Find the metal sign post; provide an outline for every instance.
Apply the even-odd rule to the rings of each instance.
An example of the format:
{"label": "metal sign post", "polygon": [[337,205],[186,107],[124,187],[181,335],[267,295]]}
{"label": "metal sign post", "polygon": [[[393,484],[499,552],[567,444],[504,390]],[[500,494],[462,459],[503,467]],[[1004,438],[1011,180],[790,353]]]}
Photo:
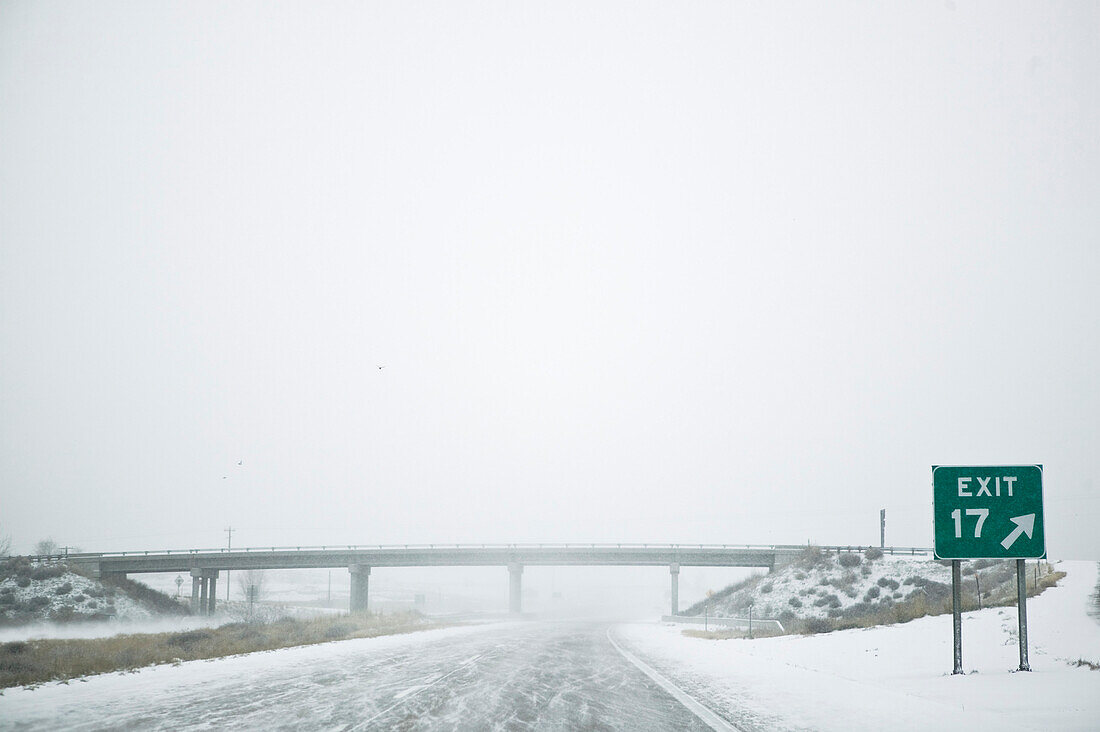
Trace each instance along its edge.
{"label": "metal sign post", "polygon": [[1019,615],[1020,671],[1029,671],[1027,652],[1026,589],[1025,559],[1041,559],[1046,557],[1042,482],[1043,470],[1041,465],[1014,466],[933,466],[933,514],[934,554],[937,560],[952,560],[952,592],[954,648],[954,674],[962,674],[961,647],[961,575],[960,560],[984,558],[999,559],[1016,559]]}
{"label": "metal sign post", "polygon": [[961,610],[961,567],[960,560],[952,560],[952,600],[953,622],[953,653],[954,659],[953,674],[964,674],[962,662],[962,633]]}
{"label": "metal sign post", "polygon": [[1018,621],[1018,630],[1020,662],[1019,671],[1030,671],[1028,656],[1026,605],[1026,560],[1017,558]]}

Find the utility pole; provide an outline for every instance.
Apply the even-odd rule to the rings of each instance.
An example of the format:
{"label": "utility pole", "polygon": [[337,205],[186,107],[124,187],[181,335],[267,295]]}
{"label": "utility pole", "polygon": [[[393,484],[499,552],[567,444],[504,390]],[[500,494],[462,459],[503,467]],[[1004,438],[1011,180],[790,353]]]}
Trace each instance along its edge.
{"label": "utility pole", "polygon": [[[226,570],[226,601],[228,602],[230,598],[230,589],[231,585],[229,580],[230,578],[230,574],[229,570]],[[224,530],[227,534],[228,537],[227,542],[227,549],[231,551],[231,540],[234,529],[230,526]]]}
{"label": "utility pole", "polygon": [[885,523],[886,509],[884,508],[880,510],[880,549],[884,549],[885,545]]}

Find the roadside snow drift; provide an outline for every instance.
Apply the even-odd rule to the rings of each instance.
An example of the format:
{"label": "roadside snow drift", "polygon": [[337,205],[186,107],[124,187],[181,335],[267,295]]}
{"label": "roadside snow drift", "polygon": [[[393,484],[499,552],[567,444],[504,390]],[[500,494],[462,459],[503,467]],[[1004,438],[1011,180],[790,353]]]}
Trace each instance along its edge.
{"label": "roadside snow drift", "polygon": [[786,636],[752,641],[740,639],[718,641],[684,637],[678,625],[630,625],[619,629],[621,639],[697,698],[711,700],[711,706],[743,729],[888,730],[1095,730],[1100,728],[1100,672],[1073,665],[1079,659],[1100,663],[1100,624],[1089,613],[1097,580],[1097,565],[1086,562],[1059,562],[1054,568],[1068,573],[1059,585],[1028,601],[1031,674],[1018,672],[1017,614],[1014,608],[992,608],[963,614],[963,656],[966,675],[952,676],[952,616],[928,617],[893,626],[849,630],[813,636]]}

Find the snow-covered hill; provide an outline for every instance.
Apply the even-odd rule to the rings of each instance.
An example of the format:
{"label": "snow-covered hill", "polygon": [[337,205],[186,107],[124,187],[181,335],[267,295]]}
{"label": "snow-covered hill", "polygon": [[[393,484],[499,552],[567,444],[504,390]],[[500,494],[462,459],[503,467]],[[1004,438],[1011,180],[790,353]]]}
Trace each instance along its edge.
{"label": "snow-covered hill", "polygon": [[[822,631],[880,623],[902,622],[926,615],[950,612],[951,582],[950,563],[934,561],[929,556],[883,555],[877,548],[861,553],[824,551],[811,545],[790,565],[767,575],[755,575],[714,595],[709,600],[709,612],[712,616],[745,617],[751,604],[755,616],[779,619],[797,630]],[[1011,561],[977,560],[963,563],[963,609],[976,609],[981,606],[1003,604],[1015,599],[1015,563]],[[1038,584],[1040,589],[1051,581],[1051,567],[1043,562],[1037,574],[1035,563],[1028,563],[1029,593]],[[704,599],[684,611],[684,615],[703,615],[708,601]]]}
{"label": "snow-covered hill", "polygon": [[166,614],[186,614],[187,609],[163,595],[135,582],[126,580],[100,581],[72,572],[63,564],[37,565],[24,558],[12,558],[0,564],[0,625],[18,625],[47,621],[63,623],[84,620],[105,620],[114,619],[130,621],[146,620]]}

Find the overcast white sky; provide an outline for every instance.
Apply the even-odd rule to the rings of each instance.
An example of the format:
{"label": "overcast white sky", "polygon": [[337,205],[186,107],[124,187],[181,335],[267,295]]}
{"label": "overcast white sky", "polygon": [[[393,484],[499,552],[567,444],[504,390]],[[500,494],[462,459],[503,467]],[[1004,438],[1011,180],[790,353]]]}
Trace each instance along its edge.
{"label": "overcast white sky", "polygon": [[0,2],[0,527],[23,552],[44,536],[89,550],[219,546],[233,524],[233,545],[548,540],[877,543],[879,508],[888,509],[887,543],[931,545],[931,464],[1044,463],[1050,555],[1100,558],[1100,389],[1100,7],[1096,3],[446,2]]}

